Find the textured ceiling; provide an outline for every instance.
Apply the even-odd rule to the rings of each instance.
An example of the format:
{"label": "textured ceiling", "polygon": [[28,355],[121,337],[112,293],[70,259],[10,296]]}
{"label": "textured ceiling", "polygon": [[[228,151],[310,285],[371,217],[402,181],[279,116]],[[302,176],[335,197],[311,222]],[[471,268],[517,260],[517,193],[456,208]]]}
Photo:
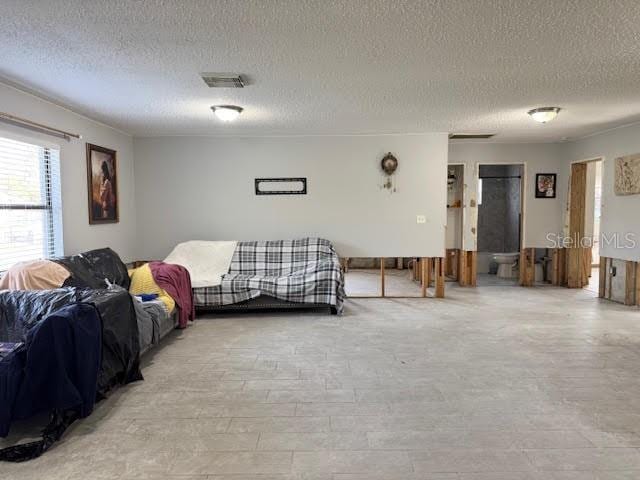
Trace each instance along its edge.
{"label": "textured ceiling", "polygon": [[[636,0],[449,0],[435,1],[381,0],[258,0],[254,1],[174,0],[0,0],[0,76],[38,92],[81,113],[136,135],[261,135],[447,132],[498,132],[494,141],[556,141],[564,137],[574,138],[640,119],[640,2]],[[199,77],[199,72],[236,72],[248,75],[252,84],[244,89],[208,89]],[[539,126],[526,116],[528,108],[557,104],[565,109],[553,123]],[[208,109],[211,104],[243,105],[245,112],[234,124],[220,124]]]}

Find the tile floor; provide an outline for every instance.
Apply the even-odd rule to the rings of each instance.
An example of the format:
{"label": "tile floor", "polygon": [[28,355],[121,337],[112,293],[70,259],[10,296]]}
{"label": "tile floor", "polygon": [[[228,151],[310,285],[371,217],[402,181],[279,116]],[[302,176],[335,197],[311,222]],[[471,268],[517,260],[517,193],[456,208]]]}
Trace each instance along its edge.
{"label": "tile floor", "polygon": [[[244,314],[202,318],[185,331],[175,332],[144,362],[145,381],[119,389],[88,418],[74,425],[61,442],[41,458],[22,464],[0,464],[1,479],[330,480],[628,480],[640,478],[640,310],[597,300],[592,292],[552,288],[495,287],[486,289],[448,288],[448,299],[364,299],[348,301],[345,316],[337,317],[322,313]],[[24,436],[19,425],[12,440]]]}

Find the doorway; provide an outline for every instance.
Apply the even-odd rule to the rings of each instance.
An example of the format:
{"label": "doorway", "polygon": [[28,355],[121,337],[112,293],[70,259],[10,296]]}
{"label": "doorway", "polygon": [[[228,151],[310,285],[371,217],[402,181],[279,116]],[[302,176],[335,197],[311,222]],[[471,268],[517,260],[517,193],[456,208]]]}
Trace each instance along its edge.
{"label": "doorway", "polygon": [[571,165],[571,178],[569,188],[569,242],[567,246],[567,287],[572,288],[586,288],[598,294],[599,280],[600,226],[602,186],[602,158],[576,162]]}
{"label": "doorway", "polygon": [[523,175],[525,167],[521,164],[480,164],[478,182],[477,261],[477,286],[519,286],[519,266],[522,237]]}

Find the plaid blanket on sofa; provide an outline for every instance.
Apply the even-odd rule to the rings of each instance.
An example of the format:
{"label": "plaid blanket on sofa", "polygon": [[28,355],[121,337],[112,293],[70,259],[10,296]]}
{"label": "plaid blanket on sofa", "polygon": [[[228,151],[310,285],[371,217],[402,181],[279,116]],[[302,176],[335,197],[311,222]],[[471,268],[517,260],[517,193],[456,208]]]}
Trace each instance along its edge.
{"label": "plaid blanket on sofa", "polygon": [[323,304],[334,306],[341,314],[344,300],[344,279],[338,256],[329,240],[315,238],[306,238],[295,240],[238,242],[228,273],[222,277],[221,285],[213,287],[193,288],[195,307],[212,307],[237,303],[264,295],[295,303]]}

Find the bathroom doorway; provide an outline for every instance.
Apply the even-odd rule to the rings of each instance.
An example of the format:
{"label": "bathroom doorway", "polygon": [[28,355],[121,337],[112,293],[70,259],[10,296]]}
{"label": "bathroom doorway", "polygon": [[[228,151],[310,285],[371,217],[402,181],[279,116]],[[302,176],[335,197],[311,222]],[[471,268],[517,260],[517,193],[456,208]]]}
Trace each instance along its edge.
{"label": "bathroom doorway", "polygon": [[477,268],[477,286],[519,286],[519,260],[522,237],[522,199],[524,166],[520,164],[480,164],[478,175]]}

